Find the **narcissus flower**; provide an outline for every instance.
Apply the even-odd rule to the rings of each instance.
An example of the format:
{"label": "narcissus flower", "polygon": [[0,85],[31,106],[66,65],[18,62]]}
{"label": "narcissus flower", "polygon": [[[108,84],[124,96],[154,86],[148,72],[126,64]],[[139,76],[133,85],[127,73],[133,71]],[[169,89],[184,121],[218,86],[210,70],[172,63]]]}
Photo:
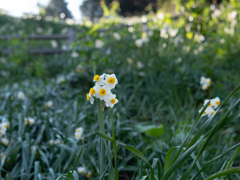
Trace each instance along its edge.
{"label": "narcissus flower", "polygon": [[[207,115],[209,117],[215,113],[215,109],[218,108],[219,104],[220,106],[220,99],[219,97],[215,97],[217,98],[209,99],[204,100],[204,106],[210,101],[209,105],[208,106],[204,112],[202,116],[206,116]],[[199,110],[200,113],[201,111],[203,108],[203,107]]]}
{"label": "narcissus flower", "polygon": [[104,45],[103,41],[98,39],[95,41],[95,48],[99,49],[103,47]]}
{"label": "narcissus flower", "polygon": [[216,108],[220,105],[220,99],[221,98],[217,97],[213,99],[208,99],[204,100],[204,105],[206,105],[210,100],[210,102],[209,106],[213,106],[211,107]]}
{"label": "narcissus flower", "polygon": [[35,123],[35,119],[30,117],[26,117],[24,120],[25,124],[33,125]]}
{"label": "narcissus flower", "polygon": [[6,138],[2,138],[1,140],[2,144],[4,144],[6,146],[10,145],[9,144],[9,140]]}
{"label": "narcissus flower", "polygon": [[[202,115],[203,116],[208,116],[209,117],[215,113],[215,110],[211,107],[213,106],[208,106]],[[199,111],[200,113],[202,111],[202,107]]]}
{"label": "narcissus flower", "polygon": [[117,32],[113,33],[113,37],[118,41],[121,40],[121,36],[117,33],[115,33]]}
{"label": "narcissus flower", "polygon": [[87,169],[84,167],[78,167],[77,170],[78,173],[81,174],[86,174],[87,173]]}
{"label": "narcissus flower", "polygon": [[93,78],[94,83],[95,81],[95,86],[91,88],[90,88],[89,92],[86,96],[87,100],[89,100],[92,105],[94,102],[94,98],[97,98],[101,100],[105,101],[107,107],[112,107],[119,101],[116,99],[116,95],[112,94],[111,91],[115,87],[118,82],[118,81],[115,74],[105,74],[105,73],[100,76],[99,75],[95,75]]}
{"label": "narcissus flower", "polygon": [[211,83],[211,79],[209,78],[201,77],[200,82],[200,83],[202,86],[202,90],[206,90],[210,87]]}
{"label": "narcissus flower", "polygon": [[81,127],[77,128],[75,132],[75,136],[76,140],[82,139],[81,138],[83,133],[83,129],[84,128]]}

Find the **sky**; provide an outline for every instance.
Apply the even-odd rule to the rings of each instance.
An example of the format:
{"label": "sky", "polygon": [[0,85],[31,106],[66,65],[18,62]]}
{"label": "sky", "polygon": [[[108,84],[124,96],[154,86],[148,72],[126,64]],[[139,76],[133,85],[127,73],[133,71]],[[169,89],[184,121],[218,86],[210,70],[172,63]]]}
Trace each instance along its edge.
{"label": "sky", "polygon": [[[39,9],[37,5],[38,3],[42,5],[47,5],[50,0],[0,0],[0,8],[6,10],[10,15],[19,17],[20,16],[24,13],[30,13],[37,14],[39,13]],[[66,0],[64,1],[68,3],[68,9],[69,9],[76,20],[81,20],[81,14],[79,8],[79,7],[83,0]]]}

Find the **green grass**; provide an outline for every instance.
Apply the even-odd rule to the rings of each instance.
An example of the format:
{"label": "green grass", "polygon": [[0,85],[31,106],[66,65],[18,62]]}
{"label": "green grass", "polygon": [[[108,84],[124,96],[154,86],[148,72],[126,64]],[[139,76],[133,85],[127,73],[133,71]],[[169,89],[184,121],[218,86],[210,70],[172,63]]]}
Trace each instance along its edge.
{"label": "green grass", "polygon": [[[26,42],[12,41],[0,43],[0,47],[11,47],[17,49],[13,55],[1,56],[0,65],[0,120],[7,119],[10,123],[6,136],[10,142],[8,146],[0,145],[0,150],[2,154],[0,168],[2,179],[54,179],[72,171],[75,178],[86,179],[84,175],[76,173],[78,166],[85,166],[92,174],[91,179],[99,179],[100,167],[99,168],[100,142],[101,137],[107,139],[104,165],[105,179],[111,179],[114,171],[113,167],[117,166],[119,179],[191,179],[196,175],[195,179],[211,179],[218,177],[233,179],[239,179],[238,154],[239,150],[239,91],[231,95],[218,111],[214,118],[198,118],[199,110],[203,105],[204,99],[210,99],[218,96],[222,103],[233,90],[239,85],[240,79],[239,71],[240,67],[239,51],[240,39],[239,13],[236,19],[235,31],[234,36],[224,33],[224,27],[230,24],[226,19],[227,13],[238,8],[232,9],[228,7],[224,10],[218,23],[208,17],[208,21],[200,22],[204,25],[210,24],[215,28],[208,31],[195,29],[195,21],[191,30],[192,34],[204,34],[205,40],[201,43],[192,38],[187,38],[185,27],[192,22],[185,21],[183,25],[179,27],[179,22],[186,19],[190,13],[175,21],[166,18],[162,21],[155,22],[149,14],[147,24],[133,24],[134,32],[129,32],[128,28],[124,27],[119,29],[110,23],[100,22],[97,27],[102,28],[102,36],[98,31],[99,29],[83,25],[75,27],[79,30],[71,52],[57,55],[43,56],[30,55],[26,53],[27,47],[50,45],[50,42]],[[96,74],[109,73],[115,73],[119,82],[114,91],[119,101],[112,111],[105,109],[105,134],[99,133],[99,126],[97,116],[97,104],[91,105],[86,99],[86,95],[93,84],[92,78],[94,74],[92,68],[95,62],[97,66]],[[1,14],[0,21],[8,27],[14,26],[14,32],[6,30],[3,34],[16,32],[20,30],[27,34],[35,31],[32,27],[33,23],[39,24],[36,19],[22,20],[10,18],[7,23]],[[162,38],[158,36],[167,22],[170,28],[179,28],[176,37]],[[144,31],[153,32],[153,36],[148,36],[149,41],[140,48],[135,45],[134,34],[139,39]],[[49,24],[43,21],[46,27],[42,29],[46,32],[48,27],[53,27],[53,33],[61,32],[62,28],[69,26],[52,22]],[[200,83],[200,76],[210,77],[212,81],[210,88],[206,91],[201,90]],[[76,141],[74,135],[75,129],[80,126],[84,128],[83,140]],[[24,125],[24,120],[27,116],[35,118],[35,122],[32,126]],[[94,44],[96,39],[100,39],[105,43],[102,48],[96,49]],[[25,92],[26,100],[17,99],[17,95],[19,91]],[[113,162],[115,152],[111,144],[116,143],[117,155],[117,164]],[[61,139],[61,144],[48,144],[51,139]],[[113,32],[119,33],[121,37],[120,42],[114,39]],[[57,84],[57,77],[64,76],[65,81]],[[174,42],[179,36],[183,40],[177,46]],[[53,101],[53,107],[44,106],[47,101]],[[70,56],[73,51],[78,53],[78,58]],[[84,145],[79,160],[75,161],[79,155],[82,145]],[[113,124],[109,120],[113,111]],[[116,140],[112,136],[113,127]],[[225,43],[220,43],[220,39],[224,39]],[[181,58],[182,62],[177,62],[177,58]]]}

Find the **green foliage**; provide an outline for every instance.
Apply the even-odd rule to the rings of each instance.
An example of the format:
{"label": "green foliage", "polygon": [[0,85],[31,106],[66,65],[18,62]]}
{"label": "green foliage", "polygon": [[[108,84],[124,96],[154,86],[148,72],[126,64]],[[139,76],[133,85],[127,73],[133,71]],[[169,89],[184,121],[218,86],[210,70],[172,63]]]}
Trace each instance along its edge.
{"label": "green foliage", "polygon": [[[1,177],[5,179],[61,179],[99,179],[100,170],[99,163],[101,140],[105,139],[103,155],[105,159],[103,169],[102,179],[111,179],[117,173],[119,178],[142,179],[205,179],[223,178],[234,179],[239,177],[238,161],[239,157],[239,96],[240,69],[239,52],[240,39],[239,32],[239,4],[237,0],[231,2],[231,6],[220,5],[221,15],[217,17],[212,17],[209,7],[202,6],[202,1],[198,1],[194,9],[190,7],[196,2],[191,1],[189,6],[178,19],[174,19],[168,14],[148,15],[143,18],[146,23],[137,23],[132,19],[133,25],[125,26],[130,21],[124,18],[124,24],[120,23],[121,19],[109,20],[103,19],[97,24],[86,22],[82,25],[72,26],[60,22],[40,20],[35,17],[23,19],[14,18],[4,15],[0,15],[1,29],[1,34],[20,35],[61,33],[62,29],[73,27],[77,29],[76,39],[70,51],[65,53],[46,56],[27,54],[30,47],[51,47],[51,42],[32,41],[12,39],[0,43],[1,49],[9,48],[13,50],[13,54],[0,56],[0,117],[1,121],[8,120],[9,126],[4,137],[8,138],[9,142],[8,147],[1,143]],[[105,109],[105,117],[101,128],[105,128],[105,133],[96,133],[100,130],[97,118],[97,104],[92,105],[84,99],[93,83],[92,78],[95,73],[115,73],[119,83],[116,87],[115,93],[119,101],[112,110]],[[209,118],[202,116],[209,103],[199,112],[205,99],[210,99],[218,96],[221,100],[221,106],[217,109],[215,114]],[[211,87],[207,91],[202,90],[199,83],[201,76],[210,77],[212,82]],[[78,141],[74,138],[74,130],[79,127],[84,127],[83,139]],[[84,166],[91,174],[81,174],[76,171],[79,166]],[[27,116],[35,119],[35,124],[24,123]],[[149,39],[140,46],[136,46],[136,39]],[[96,40],[100,40],[104,43],[101,48],[95,48]],[[232,21],[227,16],[234,11],[238,13]],[[58,46],[63,46],[66,42],[57,41]],[[42,33],[36,31],[36,27],[42,27]],[[189,21],[189,16],[193,16],[193,21]],[[24,98],[19,93],[24,92]]]}

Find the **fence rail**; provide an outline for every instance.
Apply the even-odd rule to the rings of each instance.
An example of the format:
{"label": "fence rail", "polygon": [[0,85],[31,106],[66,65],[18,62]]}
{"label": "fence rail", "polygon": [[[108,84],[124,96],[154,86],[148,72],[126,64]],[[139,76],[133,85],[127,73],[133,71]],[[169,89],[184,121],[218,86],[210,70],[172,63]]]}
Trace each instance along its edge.
{"label": "fence rail", "polygon": [[[34,49],[30,50],[26,53],[33,54],[39,54],[48,55],[58,53],[63,53],[69,51],[71,48],[71,43],[74,41],[75,37],[75,31],[74,29],[70,29],[67,35],[58,34],[46,35],[29,35],[25,37],[23,36],[16,36],[4,35],[0,35],[0,42],[3,41],[9,41],[13,39],[19,39],[23,41],[26,40],[67,40],[67,50],[64,50],[60,48],[52,48]],[[0,54],[12,54],[14,50],[13,51],[11,47],[10,49],[6,50],[2,49],[0,50]]]}

